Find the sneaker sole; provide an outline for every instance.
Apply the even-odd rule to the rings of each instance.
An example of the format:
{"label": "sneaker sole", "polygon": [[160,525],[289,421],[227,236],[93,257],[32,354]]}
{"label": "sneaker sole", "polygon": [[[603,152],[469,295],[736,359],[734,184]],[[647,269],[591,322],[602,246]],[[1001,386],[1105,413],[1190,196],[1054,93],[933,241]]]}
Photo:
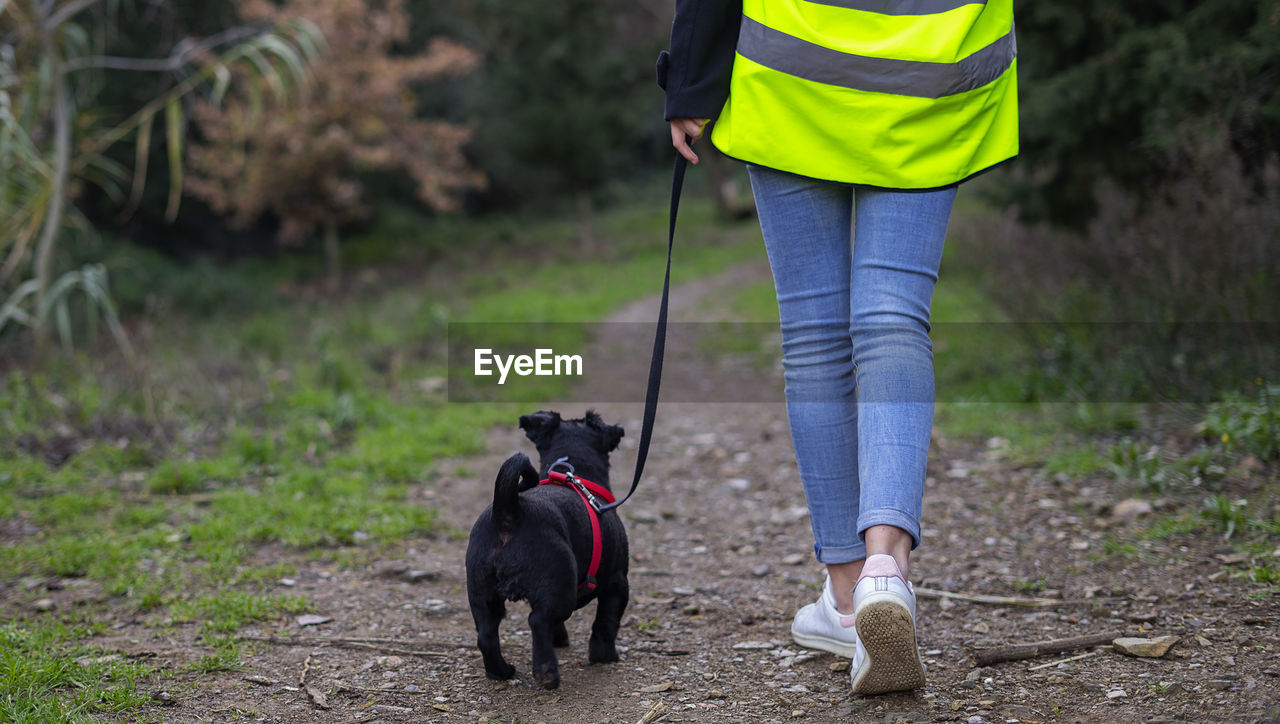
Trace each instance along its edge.
{"label": "sneaker sole", "polygon": [[798,632],[793,629],[791,633],[795,643],[806,648],[823,650],[843,657],[852,659],[856,652],[856,645],[840,640],[822,636]]}
{"label": "sneaker sole", "polygon": [[853,673],[852,685],[854,694],[870,695],[921,688],[925,683],[925,672],[917,651],[913,621],[909,612],[895,595],[870,596],[858,611],[856,630],[867,653],[858,671]]}

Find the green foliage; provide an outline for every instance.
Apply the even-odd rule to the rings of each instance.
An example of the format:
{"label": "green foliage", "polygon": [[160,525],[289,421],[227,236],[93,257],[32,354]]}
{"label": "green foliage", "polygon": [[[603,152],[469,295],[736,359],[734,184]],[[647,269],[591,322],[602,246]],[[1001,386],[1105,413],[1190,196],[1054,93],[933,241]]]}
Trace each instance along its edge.
{"label": "green foliage", "polygon": [[474,120],[476,133],[474,150],[499,199],[544,202],[568,191],[569,197],[595,192],[606,180],[631,177],[638,158],[632,146],[660,119],[652,69],[665,27],[636,5],[618,0],[559,0],[537,3],[511,3],[500,0],[468,0],[461,8],[483,53],[482,68],[469,86],[465,112]]}
{"label": "green foliage", "polygon": [[1266,383],[1259,378],[1256,385],[1258,390],[1255,398],[1250,398],[1237,394],[1211,406],[1202,425],[1204,432],[1231,452],[1253,455],[1262,460],[1274,460],[1280,458],[1280,385]]}
{"label": "green foliage", "polygon": [[144,692],[138,690],[137,684],[151,672],[145,665],[123,661],[117,656],[106,656],[101,652],[72,642],[91,633],[88,629],[66,627],[59,624],[34,624],[8,623],[0,627],[0,722],[87,722],[95,715],[119,715],[141,708],[149,700]]}
{"label": "green foliage", "polygon": [[1204,508],[1202,515],[1224,539],[1229,540],[1236,532],[1247,524],[1249,519],[1246,513],[1247,501],[1243,500],[1232,500],[1223,495],[1216,495],[1204,500]]}
{"label": "green foliage", "polygon": [[296,614],[309,610],[305,597],[279,597],[239,590],[225,590],[190,601],[181,602],[173,606],[173,616],[176,621],[193,621],[199,623],[203,632],[227,634],[236,632],[248,623],[269,620],[283,614]]}
{"label": "green foliage", "polygon": [[[655,291],[666,252],[651,242],[661,229],[661,206],[620,211],[602,218],[600,227],[616,239],[607,262],[571,264],[572,250],[534,252],[567,226],[561,219],[539,224],[509,220],[463,228],[453,221],[421,232],[465,239],[471,251],[498,248],[501,264],[458,261],[407,284],[382,284],[337,303],[290,298],[243,313],[203,310],[192,317],[174,311],[151,319],[157,330],[141,354],[154,407],[115,351],[97,360],[84,355],[28,369],[14,364],[0,374],[0,518],[14,522],[14,533],[0,549],[0,576],[9,584],[24,576],[84,578],[101,585],[111,610],[136,613],[158,626],[190,621],[202,628],[203,646],[186,670],[195,673],[238,670],[245,655],[230,635],[253,621],[273,621],[307,609],[306,599],[273,594],[275,582],[311,557],[360,563],[418,538],[452,534],[413,493],[430,482],[442,459],[456,475],[456,457],[481,450],[489,427],[512,424],[524,406],[449,404],[430,383],[446,375],[444,338],[446,321],[510,313],[520,320],[561,313],[563,320],[597,319],[623,303]],[[0,709],[0,720],[61,721],[109,714],[134,691],[105,676],[91,687],[30,687],[22,709]],[[679,279],[707,273],[759,252],[754,230],[734,229],[687,251]],[[542,305],[549,272],[572,274],[582,293],[556,311]],[[44,646],[46,664],[72,671],[77,649],[71,646]],[[69,457],[54,465],[43,454],[56,432],[76,443]],[[693,203],[689,223],[709,230],[710,208]],[[23,643],[9,659],[38,671]],[[275,281],[254,262],[249,275],[269,287]],[[80,628],[66,637],[81,642],[99,632]],[[521,228],[524,233],[501,240],[500,228]],[[16,649],[0,637],[0,658]],[[164,276],[165,262],[153,259],[155,275]],[[210,274],[235,275],[232,268],[211,268]],[[271,562],[260,554],[269,545]]]}
{"label": "green foliage", "polygon": [[55,325],[62,345],[68,351],[73,348],[70,303],[72,293],[79,290],[83,294],[86,312],[86,325],[91,339],[95,337],[99,318],[104,319],[113,338],[126,354],[132,354],[132,348],[127,339],[109,291],[105,267],[94,263],[79,270],[68,271],[52,282],[50,288],[41,293],[39,279],[33,278],[18,285],[0,307],[0,334],[9,326],[22,326],[35,330],[48,328],[51,323]]}
{"label": "green foliage", "polygon": [[198,673],[212,673],[222,671],[238,671],[243,669],[242,654],[241,647],[234,637],[230,635],[221,636],[208,634],[204,636],[204,642],[213,648],[213,654],[202,654],[200,658],[187,666],[188,670]]}
{"label": "green foliage", "polygon": [[1280,97],[1272,91],[1280,81],[1280,4],[1274,0],[1213,0],[1206,2],[1089,1],[1070,5],[1025,1],[1015,3],[1019,49],[1022,156],[1018,187],[1013,188],[1025,214],[1079,224],[1093,216],[1096,182],[1106,176],[1127,189],[1144,190],[1158,174],[1180,165],[1200,137],[1226,130],[1230,148],[1246,159],[1269,159],[1280,149]]}
{"label": "green foliage", "polygon": [[1254,582],[1267,585],[1276,586],[1280,585],[1280,565],[1269,563],[1263,563],[1263,564],[1252,567],[1250,571],[1250,577]]}
{"label": "green foliage", "polygon": [[[31,327],[42,343],[54,322],[65,341],[71,336],[65,295],[73,288],[82,289],[89,300],[90,320],[104,318],[123,346],[123,334],[106,291],[105,273],[95,265],[54,278],[57,252],[71,229],[92,230],[72,203],[81,184],[94,184],[115,205],[135,206],[145,184],[154,123],[163,117],[170,186],[165,217],[172,222],[181,198],[185,127],[182,102],[196,93],[223,94],[233,68],[244,64],[251,84],[266,82],[283,94],[288,83],[299,81],[316,52],[313,32],[304,21],[287,27],[230,31],[205,42],[180,44],[168,60],[131,64],[129,70],[165,71],[168,80],[134,110],[122,112],[98,105],[106,67],[130,61],[106,56],[106,38],[118,36],[117,2],[89,10],[97,2],[0,3],[0,12],[15,30],[0,38],[0,296],[8,297],[0,312],[0,333],[14,323]],[[106,152],[129,136],[135,139],[136,153],[132,170]],[[87,32],[94,24],[113,32]]]}
{"label": "green foliage", "polygon": [[1112,446],[1109,453],[1109,467],[1115,477],[1120,481],[1135,485],[1150,492],[1162,492],[1167,484],[1166,469],[1161,460],[1158,447],[1153,445],[1144,451],[1135,440],[1129,438]]}

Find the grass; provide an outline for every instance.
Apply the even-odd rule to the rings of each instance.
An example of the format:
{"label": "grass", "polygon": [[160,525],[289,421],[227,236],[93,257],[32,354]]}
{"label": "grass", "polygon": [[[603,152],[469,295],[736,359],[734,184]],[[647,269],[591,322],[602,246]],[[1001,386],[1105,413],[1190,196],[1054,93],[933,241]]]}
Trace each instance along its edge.
{"label": "grass", "polygon": [[139,685],[153,672],[149,667],[109,655],[78,642],[99,632],[93,627],[75,627],[59,624],[26,625],[10,623],[0,626],[0,719],[7,722],[82,722],[100,715],[111,716],[135,711],[146,703],[148,697]]}
{"label": "grass", "polygon": [[[464,474],[457,462],[440,471],[440,461],[479,452],[484,431],[529,410],[510,404],[451,404],[447,396],[446,343],[451,322],[492,323],[514,328],[540,321],[564,322],[555,343],[570,348],[585,341],[589,326],[622,304],[657,291],[665,258],[665,211],[658,203],[614,209],[595,220],[601,242],[589,250],[562,242],[578,234],[575,220],[506,218],[481,222],[383,223],[348,256],[369,265],[343,297],[329,297],[306,285],[313,262],[287,262],[279,269],[202,267],[197,275],[182,274],[141,252],[133,255],[135,294],[158,278],[171,296],[208,278],[193,302],[160,298],[135,322],[143,363],[130,369],[111,351],[0,370],[0,521],[5,524],[0,569],[18,593],[0,630],[0,721],[69,721],[138,714],[147,699],[140,691],[156,677],[236,671],[246,655],[233,635],[247,624],[278,622],[307,609],[305,598],[277,594],[273,584],[307,558],[354,566],[428,536],[458,537],[411,495],[437,472]],[[1193,446],[1152,449],[1146,409],[1130,404],[1025,402],[1029,369],[1018,342],[993,323],[1003,320],[960,266],[937,290],[938,426],[949,436],[1004,437],[1014,460],[1041,466],[1045,474],[1110,479],[1118,492],[1182,496],[1189,507],[1127,537],[1108,537],[1103,554],[1138,557],[1153,540],[1214,531],[1255,556],[1249,575],[1268,592],[1276,590],[1277,567],[1265,559],[1280,543],[1280,523],[1225,487],[1240,466],[1272,463],[1277,390],[1260,383],[1257,396],[1226,399],[1199,421]],[[90,645],[103,627],[81,622],[108,610],[103,603],[37,614],[29,609],[44,577],[87,579],[100,585],[112,610],[134,614],[160,635],[174,626],[196,626],[203,644],[180,670],[161,672],[103,656]],[[718,227],[709,204],[690,198],[682,211],[680,244],[673,270],[676,282],[703,276],[762,253],[754,224]],[[746,324],[723,327],[709,338],[717,349],[776,364],[776,305],[768,282],[736,290],[729,305]],[[553,400],[563,382],[543,380],[536,393]],[[1263,501],[1276,490],[1273,479],[1245,497]]]}
{"label": "grass", "polygon": [[[500,219],[462,224],[452,220],[412,227],[422,238],[404,240],[417,251],[401,255],[381,237],[353,243],[351,256],[373,264],[356,276],[369,280],[336,299],[306,288],[298,265],[285,264],[274,278],[256,261],[230,270],[205,265],[196,278],[177,273],[161,288],[178,296],[207,276],[197,307],[159,299],[156,313],[133,321],[152,330],[136,339],[143,361],[131,369],[112,351],[51,360],[43,365],[10,365],[0,373],[0,520],[23,532],[0,546],[0,567],[6,582],[30,581],[5,613],[0,721],[78,721],[90,716],[130,716],[146,704],[145,682],[158,673],[123,662],[77,665],[102,627],[71,626],[72,619],[130,610],[160,635],[173,626],[196,625],[204,643],[174,675],[238,670],[245,654],[233,634],[252,623],[281,621],[309,607],[305,598],[276,594],[275,581],[294,572],[294,563],[317,557],[351,566],[397,550],[407,541],[430,536],[456,536],[410,494],[434,475],[439,461],[477,452],[490,425],[511,424],[526,406],[450,404],[439,383],[449,375],[444,345],[449,322],[572,322],[568,346],[585,342],[586,322],[603,318],[620,304],[657,292],[665,259],[663,205],[619,207],[597,218],[598,248],[574,248],[575,220]],[[676,281],[707,275],[759,252],[752,225],[717,227],[710,205],[691,198],[682,212],[682,232],[700,241],[681,249],[673,271]],[[100,585],[110,602],[37,613],[30,608],[43,577],[85,579]],[[140,251],[122,254],[142,266],[127,281],[167,278],[167,263]],[[542,387],[551,400],[564,382]],[[573,293],[554,293],[564,283]]]}

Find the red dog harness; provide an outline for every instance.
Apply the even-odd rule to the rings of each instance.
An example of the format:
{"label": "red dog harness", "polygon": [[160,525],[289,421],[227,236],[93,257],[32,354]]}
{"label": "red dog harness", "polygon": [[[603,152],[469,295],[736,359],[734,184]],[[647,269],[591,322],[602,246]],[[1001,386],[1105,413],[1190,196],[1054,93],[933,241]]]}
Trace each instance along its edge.
{"label": "red dog harness", "polygon": [[[596,589],[596,576],[602,556],[601,530],[598,515],[601,504],[616,502],[613,494],[604,486],[576,476],[570,466],[569,472],[548,471],[548,478],[540,481],[539,485],[558,485],[568,487],[574,490],[586,505],[592,528],[592,550],[590,562],[585,579],[579,586],[579,593],[590,593]],[[557,461],[556,465],[568,466],[566,462]]]}

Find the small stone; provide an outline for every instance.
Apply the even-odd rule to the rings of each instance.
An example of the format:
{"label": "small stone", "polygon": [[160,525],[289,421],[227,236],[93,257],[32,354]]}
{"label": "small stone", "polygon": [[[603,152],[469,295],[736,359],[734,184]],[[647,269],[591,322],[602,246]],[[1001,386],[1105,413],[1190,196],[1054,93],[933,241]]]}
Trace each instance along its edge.
{"label": "small stone", "polygon": [[55,605],[52,599],[48,598],[42,598],[32,602],[32,608],[37,611],[44,612],[50,611],[54,609]]}
{"label": "small stone", "polygon": [[735,491],[747,491],[751,485],[750,481],[744,478],[731,478],[725,483],[728,488]]}
{"label": "small stone", "polygon": [[657,693],[671,690],[673,686],[673,682],[669,681],[665,681],[658,684],[640,688],[638,691],[642,693]]}
{"label": "small stone", "polygon": [[800,565],[805,561],[806,557],[804,554],[796,553],[785,556],[781,561],[784,565],[793,566]]}
{"label": "small stone", "polygon": [[1106,695],[1108,699],[1113,700],[1127,697],[1127,693],[1122,689],[1116,689],[1108,691]]}
{"label": "small stone", "polygon": [[402,576],[403,580],[412,583],[417,583],[423,581],[432,581],[437,580],[440,576],[439,571],[415,570],[408,570]]}
{"label": "small stone", "polygon": [[296,586],[296,580],[289,578],[281,578],[278,582],[279,585],[286,587],[292,587]]}
{"label": "small stone", "polygon": [[395,578],[400,576],[408,570],[409,565],[407,561],[402,560],[383,561],[375,565],[374,577],[385,578]]}
{"label": "small stone", "polygon": [[259,675],[248,675],[243,677],[243,680],[260,686],[272,686],[277,682],[267,677]]}
{"label": "small stone", "polygon": [[332,617],[312,614],[298,616],[295,620],[297,625],[305,627],[306,626],[313,626],[323,624],[332,621]]}
{"label": "small stone", "polygon": [[1137,498],[1130,498],[1117,503],[1114,507],[1111,514],[1112,519],[1121,523],[1127,523],[1143,515],[1149,514],[1153,512],[1153,505],[1148,501]]}
{"label": "small stone", "polygon": [[1234,682],[1226,679],[1214,679],[1207,682],[1207,686],[1213,689],[1223,691],[1230,689]]}
{"label": "small stone", "polygon": [[404,660],[399,656],[391,655],[389,656],[379,656],[375,658],[375,663],[385,668],[396,668],[402,665]]}
{"label": "small stone", "polygon": [[997,701],[989,699],[979,700],[978,705],[985,708],[991,707],[995,705]]}
{"label": "small stone", "polygon": [[790,714],[791,718],[796,718],[804,716],[806,714],[805,710],[801,709],[795,709]]}
{"label": "small stone", "polygon": [[686,597],[695,595],[696,591],[695,589],[684,587],[676,587],[672,589],[672,593],[678,596],[684,596]]}
{"label": "small stone", "polygon": [[829,670],[833,672],[843,672],[848,671],[851,667],[851,660],[844,660],[835,662],[829,665]]}
{"label": "small stone", "polygon": [[1137,657],[1156,658],[1164,656],[1171,647],[1181,639],[1177,636],[1163,636],[1156,638],[1140,638],[1124,637],[1115,639],[1112,643],[1116,650],[1123,654]]}
{"label": "small stone", "polygon": [[765,650],[775,648],[772,644],[762,641],[745,641],[733,645],[732,648],[736,650]]}
{"label": "small stone", "polygon": [[772,567],[768,564],[762,564],[752,568],[752,575],[756,577],[764,577],[773,571]]}
{"label": "small stone", "polygon": [[1140,623],[1150,623],[1156,621],[1158,617],[1157,613],[1153,611],[1144,611],[1131,614],[1127,617],[1131,622]]}
{"label": "small stone", "polygon": [[152,693],[150,697],[152,700],[165,706],[171,706],[178,703],[176,698],[168,692],[164,691],[158,691]]}
{"label": "small stone", "polygon": [[987,720],[983,717],[978,715],[974,715],[967,718],[966,721],[967,724],[987,724]]}

